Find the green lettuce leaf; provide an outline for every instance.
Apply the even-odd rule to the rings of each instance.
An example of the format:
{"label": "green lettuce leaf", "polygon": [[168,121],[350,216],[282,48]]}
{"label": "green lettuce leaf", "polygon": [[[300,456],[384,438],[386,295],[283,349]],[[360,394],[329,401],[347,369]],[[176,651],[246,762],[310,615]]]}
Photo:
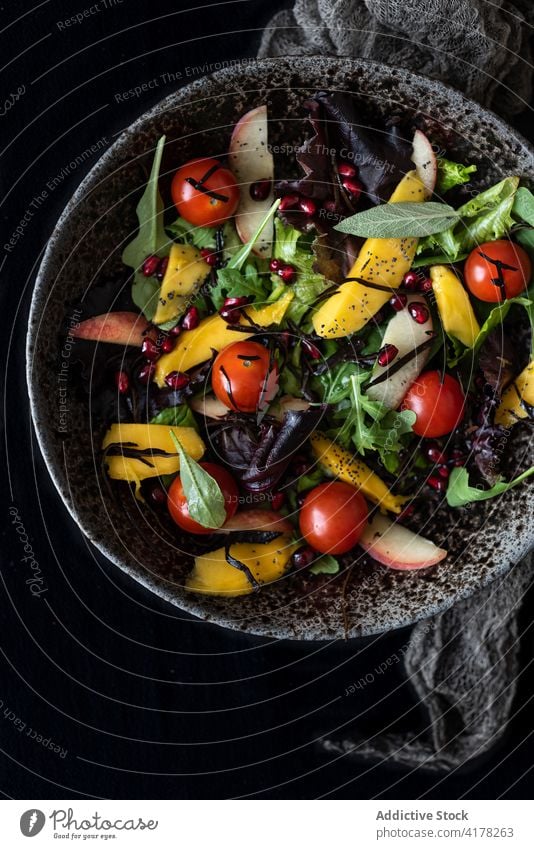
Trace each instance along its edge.
{"label": "green lettuce leaf", "polygon": [[294,266],[298,272],[296,281],[290,287],[295,296],[286,313],[287,317],[299,324],[304,316],[317,299],[325,290],[333,285],[331,281],[318,272],[314,271],[314,265],[316,258],[312,250],[312,240],[280,219],[275,219],[275,246],[274,255],[281,260]]}
{"label": "green lettuce leaf", "polygon": [[170,426],[183,427],[191,427],[198,431],[198,426],[194,415],[188,404],[182,404],[177,406],[165,408],[153,418],[151,419],[150,424],[165,424]]}
{"label": "green lettuce leaf", "polygon": [[512,209],[520,177],[507,177],[499,183],[480,193],[457,210],[460,220],[448,229],[420,240],[417,249],[417,255],[435,254],[437,250],[442,252],[448,257],[448,261],[457,261],[460,255],[468,252],[478,244],[501,238],[506,235],[513,225]]}
{"label": "green lettuce leaf", "polygon": [[132,286],[132,299],[150,322],[156,311],[160,283],[154,278],[145,278],[140,269],[147,256],[155,254],[163,257],[169,253],[169,239],[165,232],[163,221],[163,203],[158,187],[158,180],[165,140],[165,135],[159,139],[156,149],[149,179],[144,192],[136,208],[139,227],[137,235],[123,250],[122,259],[124,264],[134,269],[134,278]]}
{"label": "green lettuce leaf", "polygon": [[512,213],[520,220],[525,222],[534,227],[534,196],[532,192],[525,187],[520,187],[516,193],[512,209]]}
{"label": "green lettuce leaf", "polygon": [[192,224],[180,217],[166,227],[167,231],[171,234],[174,240],[183,243],[191,244],[200,250],[203,248],[215,248],[216,244],[216,236],[217,228],[209,227],[200,227]]}
{"label": "green lettuce leaf", "polygon": [[448,505],[452,507],[458,507],[463,506],[469,503],[485,500],[498,496],[519,484],[534,474],[534,467],[532,467],[510,482],[499,481],[489,489],[480,489],[469,485],[469,478],[467,470],[463,467],[453,469],[450,476],[446,496]]}
{"label": "green lettuce leaf", "polygon": [[460,163],[454,162],[443,157],[439,157],[437,161],[438,167],[436,190],[438,194],[444,193],[456,186],[469,182],[471,173],[476,172],[477,168],[475,165],[466,166]]}
{"label": "green lettuce leaf", "polygon": [[449,362],[449,367],[454,367],[468,360],[472,360],[475,356],[491,331],[503,323],[511,307],[516,304],[525,308],[530,322],[533,329],[532,335],[534,339],[534,288],[531,288],[526,295],[508,299],[491,310],[488,316],[482,325],[472,348],[465,348],[456,352],[456,356]]}

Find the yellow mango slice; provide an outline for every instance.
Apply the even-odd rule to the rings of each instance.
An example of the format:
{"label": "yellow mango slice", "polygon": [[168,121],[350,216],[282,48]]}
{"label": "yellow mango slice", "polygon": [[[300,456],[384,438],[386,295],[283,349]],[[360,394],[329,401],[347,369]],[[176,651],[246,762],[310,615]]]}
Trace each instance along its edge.
{"label": "yellow mango slice", "polygon": [[[229,564],[223,547],[209,553],[196,557],[194,567],[186,582],[186,588],[191,591],[197,593],[230,597],[245,595],[251,593],[254,588],[244,572]],[[299,547],[299,543],[291,543],[289,535],[283,535],[267,543],[234,543],[230,549],[230,554],[249,568],[251,573],[260,584],[270,583],[282,577],[286,571],[293,552]]]}
{"label": "yellow mango slice", "polygon": [[[188,331],[183,331],[178,338],[176,346],[172,352],[163,356],[157,361],[154,378],[159,387],[165,387],[165,376],[173,371],[184,372],[210,359],[214,350],[219,351],[236,341],[248,339],[253,333],[239,332],[229,329],[225,320],[216,314],[202,320],[196,329]],[[248,307],[246,312],[255,323],[263,327],[267,327],[274,323],[280,323],[287,309],[293,298],[293,292],[286,292],[275,302],[259,308]],[[248,322],[243,318],[240,323],[246,328]]]}
{"label": "yellow mango slice", "polygon": [[456,338],[467,347],[473,347],[480,330],[476,317],[467,292],[454,271],[449,266],[441,265],[430,267],[430,275],[438,309],[445,331],[450,335]]}
{"label": "yellow mango slice", "polygon": [[534,360],[532,360],[521,373],[504,392],[495,416],[495,424],[505,427],[513,426],[520,419],[524,419],[528,417],[528,413],[521,405],[522,401],[526,403],[529,407],[534,407]]}
{"label": "yellow mango slice", "polygon": [[200,287],[211,270],[198,250],[193,245],[173,244],[170,251],[169,262],[162,283],[158,299],[156,312],[152,323],[159,325],[177,319],[185,310],[191,297]]}
{"label": "yellow mango slice", "polygon": [[[113,424],[105,434],[102,445],[103,450],[114,444],[119,443],[126,447],[124,443],[131,443],[128,447],[141,452],[140,459],[119,454],[104,456],[109,478],[135,483],[136,497],[140,499],[140,482],[144,479],[156,476],[176,473],[179,469],[179,460],[176,449],[170,433],[171,428],[186,454],[197,460],[203,456],[205,449],[204,443],[195,428],[185,427],[171,427],[167,425],[145,424]],[[154,456],[150,453],[152,449],[165,451],[168,456]]]}
{"label": "yellow mango slice", "polygon": [[[339,338],[353,333],[361,329],[391,297],[391,292],[373,288],[357,282],[349,280],[341,285],[336,292],[321,305],[313,316],[313,325],[316,333],[323,338]],[[358,277],[370,283],[388,287],[393,290],[399,287],[405,274],[412,265],[418,240],[414,238],[386,239],[368,238],[364,243],[349,273],[348,278]],[[423,202],[425,198],[425,188],[414,170],[406,174],[397,186],[390,199],[389,203],[404,202]]]}
{"label": "yellow mango slice", "polygon": [[382,510],[386,510],[396,513],[400,513],[404,504],[410,500],[410,496],[401,496],[393,494],[379,476],[363,463],[360,459],[330,440],[323,434],[316,432],[310,436],[310,442],[314,455],[321,466],[331,475],[356,487],[370,500],[379,505]]}

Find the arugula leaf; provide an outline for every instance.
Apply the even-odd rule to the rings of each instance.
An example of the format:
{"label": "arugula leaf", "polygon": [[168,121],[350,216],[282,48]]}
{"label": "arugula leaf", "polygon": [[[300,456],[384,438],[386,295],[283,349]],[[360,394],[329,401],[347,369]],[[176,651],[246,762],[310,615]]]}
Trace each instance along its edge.
{"label": "arugula leaf", "polygon": [[134,269],[134,279],[132,287],[132,299],[150,322],[157,309],[157,295],[161,286],[156,279],[144,277],[140,269],[147,255],[165,256],[168,252],[169,240],[165,232],[163,221],[163,203],[158,187],[158,180],[165,140],[165,136],[161,136],[157,144],[151,171],[145,190],[136,208],[139,227],[137,235],[123,250],[122,259],[124,264]]}
{"label": "arugula leaf", "polygon": [[477,166],[473,165],[467,166],[447,159],[443,157],[438,157],[437,161],[438,169],[437,177],[436,192],[440,193],[444,193],[456,186],[469,182],[470,178],[470,174],[477,171]]}
{"label": "arugula leaf", "polygon": [[446,254],[449,262],[458,260],[460,255],[468,252],[478,244],[501,238],[509,231],[513,224],[511,213],[520,177],[507,177],[499,183],[480,193],[459,208],[456,213],[459,220],[446,230],[428,236],[420,241],[417,248],[417,256],[436,252],[436,248]]}
{"label": "arugula leaf", "polygon": [[227,266],[218,270],[216,285],[210,289],[209,294],[216,308],[220,310],[226,297],[253,297],[257,301],[265,301],[269,293],[269,275],[261,277],[254,264],[248,263],[243,271]]}
{"label": "arugula leaf", "polygon": [[337,574],[340,570],[340,565],[336,558],[331,555],[325,554],[315,561],[309,569],[310,573],[315,575],[322,574]]}
{"label": "arugula leaf", "polygon": [[190,516],[204,527],[214,529],[219,528],[226,522],[226,513],[224,496],[216,480],[192,458],[184,451],[179,441],[171,429],[170,434],[178,452],[180,461],[180,476]]}
{"label": "arugula leaf", "polygon": [[217,228],[204,226],[197,226],[190,223],[180,216],[172,223],[165,228],[173,237],[177,241],[193,245],[199,249],[216,247],[216,236]]}
{"label": "arugula leaf", "polygon": [[240,270],[248,258],[257,240],[269,222],[274,216],[282,199],[277,199],[273,203],[250,240],[237,251],[228,262],[227,268],[236,269]]}
{"label": "arugula leaf", "polygon": [[175,427],[192,427],[198,431],[198,426],[194,415],[188,404],[182,404],[172,407],[168,407],[160,411],[156,416],[151,419],[150,424],[164,424]]}
{"label": "arugula leaf", "polygon": [[331,281],[313,269],[316,258],[312,250],[312,241],[290,225],[286,224],[278,217],[275,221],[275,256],[281,260],[294,266],[297,271],[297,279],[289,288],[294,292],[294,298],[287,311],[286,316],[299,325],[304,316],[317,299],[325,290],[333,285]]}
{"label": "arugula leaf", "polygon": [[482,325],[472,348],[463,349],[462,353],[456,352],[455,356],[449,363],[449,367],[454,367],[468,359],[473,359],[491,331],[503,323],[511,307],[515,304],[522,306],[526,309],[529,319],[533,328],[532,336],[534,337],[534,288],[531,288],[526,295],[508,299],[491,310],[488,316]]}
{"label": "arugula leaf", "polygon": [[466,468],[454,468],[451,472],[447,489],[446,496],[448,505],[452,507],[460,507],[472,502],[476,502],[489,499],[499,495],[518,485],[529,477],[534,474],[534,466],[509,482],[499,481],[489,489],[483,490],[469,485],[469,477]]}
{"label": "arugula leaf", "polygon": [[441,233],[457,223],[458,215],[452,207],[446,204],[431,201],[426,203],[404,202],[382,204],[356,214],[345,219],[334,227],[338,231],[361,237],[388,238],[421,237]]}
{"label": "arugula leaf", "polygon": [[512,209],[512,212],[516,217],[534,227],[534,196],[530,190],[524,187],[520,187],[516,193]]}

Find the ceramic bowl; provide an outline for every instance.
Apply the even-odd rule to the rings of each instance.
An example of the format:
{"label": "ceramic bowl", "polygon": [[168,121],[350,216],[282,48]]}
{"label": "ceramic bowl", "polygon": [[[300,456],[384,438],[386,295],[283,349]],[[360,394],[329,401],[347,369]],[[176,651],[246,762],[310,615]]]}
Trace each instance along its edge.
{"label": "ceramic bowl", "polygon": [[[137,581],[176,606],[206,620],[254,634],[309,640],[326,640],[367,635],[406,625],[441,611],[502,575],[525,554],[532,542],[534,490],[526,486],[516,488],[498,500],[483,502],[468,510],[440,513],[429,534],[451,552],[446,561],[427,575],[397,572],[376,566],[357,566],[343,591],[341,580],[327,590],[289,576],[253,595],[237,599],[206,598],[188,594],[182,584],[191,564],[153,524],[150,514],[131,501],[126,506],[110,498],[103,481],[97,452],[101,438],[92,419],[90,400],[60,394],[62,368],[68,383],[69,355],[60,332],[71,304],[81,298],[94,281],[121,268],[122,242],[136,227],[135,208],[156,141],[163,132],[168,138],[164,170],[195,156],[224,154],[234,122],[247,110],[264,102],[269,106],[271,143],[296,145],[307,132],[302,101],[317,89],[346,90],[357,96],[363,119],[400,113],[408,120],[416,114],[459,160],[478,164],[477,189],[515,173],[528,183],[534,177],[534,156],[528,144],[498,118],[442,84],[402,70],[367,61],[308,57],[257,61],[221,71],[177,91],[134,122],[103,155],[74,194],[57,223],[40,268],[33,297],[27,347],[28,381],[33,417],[40,446],[55,485],[82,531],[108,558]],[[515,468],[525,467],[528,447],[524,437],[512,436],[509,447]]]}

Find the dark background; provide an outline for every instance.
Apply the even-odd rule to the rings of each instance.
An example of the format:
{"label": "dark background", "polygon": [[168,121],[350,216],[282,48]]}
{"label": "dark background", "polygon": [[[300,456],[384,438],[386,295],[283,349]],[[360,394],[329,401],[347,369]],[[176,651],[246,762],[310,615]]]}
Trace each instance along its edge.
{"label": "dark background", "polygon": [[[373,734],[384,728],[424,728],[425,719],[397,662],[365,689],[345,698],[344,690],[404,647],[410,631],[402,631],[364,642],[304,644],[254,639],[193,620],[142,589],[99,556],[73,524],[49,480],[32,433],[24,373],[24,345],[33,278],[44,245],[67,199],[95,158],[64,179],[35,212],[13,253],[1,252],[2,344],[5,367],[7,460],[0,591],[0,790],[7,797],[35,799],[95,796],[107,798],[215,798],[240,796],[307,798],[325,795],[342,797],[436,798],[531,797],[531,769],[534,762],[531,713],[532,683],[522,676],[510,729],[490,756],[447,777],[327,756],[318,742],[338,728]],[[50,0],[39,5],[14,1],[3,6],[1,60],[6,63],[2,101],[22,86],[26,89],[0,119],[2,144],[1,195],[5,242],[33,200],[73,157],[105,137],[111,142],[115,134],[177,85],[161,83],[160,74],[181,72],[183,83],[202,75],[187,68],[255,55],[261,28],[281,3],[249,1],[208,5],[182,14],[173,2],[100,1],[100,11],[64,31],[55,23],[95,4]],[[16,505],[49,589],[39,599],[30,596],[21,547],[7,508]],[[161,84],[140,97],[118,104],[113,96],[157,77]],[[36,733],[67,751],[63,758],[32,738]],[[524,659],[532,655],[532,634],[527,632],[522,645]],[[517,124],[525,133],[526,115]]]}

